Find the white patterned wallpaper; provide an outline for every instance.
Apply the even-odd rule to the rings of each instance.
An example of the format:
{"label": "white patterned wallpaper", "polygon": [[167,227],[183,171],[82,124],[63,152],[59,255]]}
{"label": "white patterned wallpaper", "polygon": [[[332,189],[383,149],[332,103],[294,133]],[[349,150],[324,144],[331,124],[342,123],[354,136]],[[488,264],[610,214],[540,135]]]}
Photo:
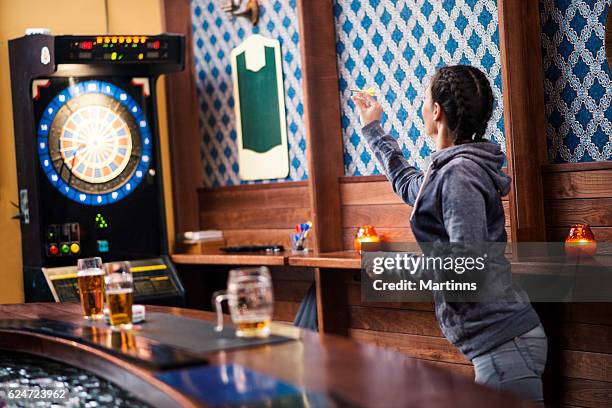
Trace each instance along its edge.
{"label": "white patterned wallpaper", "polygon": [[[460,63],[476,65],[487,73],[491,81],[496,99],[496,105],[487,135],[504,146],[501,77],[496,0],[335,0],[334,6],[337,37],[337,52],[340,82],[339,86],[343,128],[345,174],[350,175],[380,174],[375,162],[359,134],[359,126],[348,88],[375,86],[385,109],[384,126],[399,142],[410,162],[422,167],[434,144],[423,133],[423,123],[420,111],[423,93],[429,77],[437,66]],[[262,3],[262,19],[256,28],[245,19],[232,19],[220,9],[218,0],[191,0],[192,11],[197,90],[200,107],[200,127],[202,134],[202,158],[204,165],[204,179],[207,187],[239,184],[231,77],[229,56],[231,49],[253,32],[281,40],[283,53],[290,156],[290,175],[287,180],[302,180],[307,178],[298,25],[295,0],[267,0]]]}
{"label": "white patterned wallpaper", "polygon": [[253,32],[280,40],[283,64],[288,134],[290,173],[286,180],[302,180],[307,178],[307,171],[305,147],[306,145],[303,121],[303,102],[301,80],[302,75],[299,48],[299,36],[295,0],[269,0],[262,2],[260,20],[259,24],[255,27],[245,18],[232,18],[221,9],[222,0],[192,0],[191,5],[197,92],[200,108],[199,119],[202,136],[201,153],[204,170],[204,185],[211,187],[240,184],[238,169],[233,90],[231,76],[230,52]]}
{"label": "white patterned wallpaper", "polygon": [[367,175],[380,173],[375,159],[359,134],[360,124],[350,97],[350,88],[374,86],[378,89],[378,97],[384,108],[383,127],[397,139],[409,161],[422,168],[434,145],[423,132],[421,108],[428,77],[434,73],[437,66],[461,63],[475,65],[487,74],[492,84],[496,105],[486,136],[505,147],[503,131],[503,110],[497,8],[495,0],[371,0],[367,1],[349,0],[336,0],[335,9],[338,65],[339,65],[342,120],[345,151],[345,174],[350,175]]}
{"label": "white patterned wallpaper", "polygon": [[556,163],[612,160],[612,74],[606,59],[605,45],[605,25],[612,0],[541,0],[540,5],[541,15],[545,100],[545,108],[548,121],[546,132],[548,141],[548,155],[551,162]]}

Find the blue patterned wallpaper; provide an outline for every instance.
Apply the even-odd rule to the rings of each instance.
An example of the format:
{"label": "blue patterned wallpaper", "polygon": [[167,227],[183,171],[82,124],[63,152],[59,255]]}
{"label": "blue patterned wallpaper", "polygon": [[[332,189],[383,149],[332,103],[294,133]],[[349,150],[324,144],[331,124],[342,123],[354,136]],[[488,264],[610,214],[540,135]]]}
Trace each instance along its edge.
{"label": "blue patterned wallpaper", "polygon": [[350,97],[350,88],[375,86],[384,109],[383,127],[397,139],[409,161],[421,168],[435,145],[424,133],[421,106],[428,80],[438,66],[461,63],[475,65],[488,74],[496,100],[496,106],[486,135],[501,144],[505,150],[498,24],[498,12],[495,0],[385,0],[336,0],[335,7],[338,64],[339,68],[343,134],[345,150],[345,174],[350,175],[367,175],[380,173],[375,159],[359,134],[360,124]]}
{"label": "blue patterned wallpaper", "polygon": [[290,167],[290,174],[286,180],[302,180],[307,178],[305,129],[303,123],[303,98],[301,82],[302,71],[300,58],[298,25],[295,0],[270,0],[262,2],[259,25],[255,27],[245,18],[232,18],[221,9],[222,0],[192,0],[191,4],[197,95],[200,106],[199,121],[202,135],[201,152],[204,174],[204,185],[211,187],[240,184],[238,169],[233,90],[230,57],[231,50],[241,43],[249,35],[256,33],[280,40],[283,61]]}
{"label": "blue patterned wallpaper", "polygon": [[612,0],[541,0],[540,5],[541,14],[545,101],[545,108],[548,121],[546,132],[548,141],[548,152],[549,160],[554,163],[612,160],[612,75],[606,59],[605,46],[605,24]]}

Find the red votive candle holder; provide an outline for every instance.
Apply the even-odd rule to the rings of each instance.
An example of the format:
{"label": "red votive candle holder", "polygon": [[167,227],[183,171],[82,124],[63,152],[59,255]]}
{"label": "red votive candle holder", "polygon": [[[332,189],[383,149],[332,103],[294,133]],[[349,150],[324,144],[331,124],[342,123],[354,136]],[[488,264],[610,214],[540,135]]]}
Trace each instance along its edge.
{"label": "red votive candle holder", "polygon": [[591,257],[595,255],[597,250],[597,244],[592,231],[588,224],[575,224],[570,227],[571,228],[565,241],[564,247],[566,255],[572,257],[578,257],[582,256]]}
{"label": "red votive candle holder", "polygon": [[371,243],[375,244],[373,249],[377,249],[380,242],[380,238],[377,233],[373,226],[368,225],[359,227],[356,235],[354,239],[354,248],[357,253],[362,254],[362,243]]}

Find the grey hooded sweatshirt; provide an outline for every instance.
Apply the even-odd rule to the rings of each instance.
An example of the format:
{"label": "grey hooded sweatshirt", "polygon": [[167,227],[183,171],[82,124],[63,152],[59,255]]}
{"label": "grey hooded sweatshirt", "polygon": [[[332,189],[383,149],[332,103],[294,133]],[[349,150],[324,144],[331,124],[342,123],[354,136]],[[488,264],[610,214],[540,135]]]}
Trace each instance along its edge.
{"label": "grey hooded sweatshirt", "polygon": [[[501,169],[505,161],[505,155],[497,144],[486,141],[453,146],[432,154],[430,163],[425,173],[419,171],[406,161],[396,140],[384,132],[378,120],[363,127],[363,134],[397,195],[414,208],[410,219],[412,230],[419,243],[456,243],[507,242],[504,212],[500,198],[509,193],[511,180]],[[502,294],[504,301],[495,302],[449,302],[443,292],[434,292],[436,317],[445,336],[470,359],[482,354],[538,326],[540,321],[525,293],[519,288],[501,282],[510,281],[510,266],[502,253],[495,267],[493,276],[489,276],[487,284],[497,286],[496,290]]]}

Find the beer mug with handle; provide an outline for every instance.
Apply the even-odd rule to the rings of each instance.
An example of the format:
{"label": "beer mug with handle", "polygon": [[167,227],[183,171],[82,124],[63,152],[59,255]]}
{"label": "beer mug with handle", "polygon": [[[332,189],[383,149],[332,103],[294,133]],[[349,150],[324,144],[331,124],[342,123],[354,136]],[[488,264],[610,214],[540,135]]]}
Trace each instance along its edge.
{"label": "beer mug with handle", "polygon": [[216,310],[218,323],[215,330],[219,332],[223,330],[222,302],[227,300],[232,321],[236,326],[236,336],[241,337],[267,337],[270,332],[270,323],[273,311],[273,293],[270,272],[267,267],[245,268],[230,270],[228,279],[227,290],[213,293],[213,302]]}

